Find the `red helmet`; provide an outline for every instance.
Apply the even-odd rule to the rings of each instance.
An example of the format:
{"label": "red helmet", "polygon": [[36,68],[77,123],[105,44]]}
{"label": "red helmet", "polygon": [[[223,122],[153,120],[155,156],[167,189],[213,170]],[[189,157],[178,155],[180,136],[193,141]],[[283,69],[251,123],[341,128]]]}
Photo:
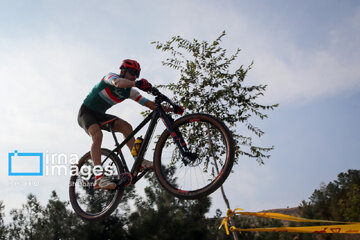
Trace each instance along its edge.
{"label": "red helmet", "polygon": [[137,70],[140,73],[141,70],[140,65],[137,61],[129,59],[125,59],[122,63],[120,67],[121,71],[123,69],[133,69]]}

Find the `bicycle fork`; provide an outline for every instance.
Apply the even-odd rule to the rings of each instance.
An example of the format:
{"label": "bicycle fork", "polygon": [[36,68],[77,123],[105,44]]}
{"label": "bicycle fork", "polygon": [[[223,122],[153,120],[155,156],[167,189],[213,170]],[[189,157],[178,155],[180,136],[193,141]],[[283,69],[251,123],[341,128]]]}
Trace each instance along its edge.
{"label": "bicycle fork", "polygon": [[173,129],[172,124],[174,121],[170,115],[162,114],[161,119],[165,125],[171,136],[174,142],[177,146],[183,158],[182,160],[185,166],[186,166],[190,163],[196,160],[197,156],[198,157],[196,153],[192,153],[188,148],[186,143],[181,133],[178,128]]}

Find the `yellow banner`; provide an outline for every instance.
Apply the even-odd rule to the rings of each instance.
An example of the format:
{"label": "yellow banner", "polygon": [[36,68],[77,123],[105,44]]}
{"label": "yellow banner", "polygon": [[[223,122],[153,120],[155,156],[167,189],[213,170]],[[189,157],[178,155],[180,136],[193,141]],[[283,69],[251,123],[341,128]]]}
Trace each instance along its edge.
{"label": "yellow banner", "polygon": [[349,222],[343,222],[335,221],[323,220],[309,219],[291,216],[292,215],[287,215],[278,213],[274,213],[256,212],[237,212],[237,214],[252,216],[262,217],[274,219],[290,221],[297,222],[313,222],[332,223],[340,223],[349,224]]}
{"label": "yellow banner", "polygon": [[234,231],[270,232],[286,232],[309,233],[337,233],[356,234],[360,234],[360,223],[342,222],[336,221],[320,220],[308,219],[277,213],[270,213],[248,212],[241,212],[243,209],[238,208],[233,211],[229,209],[227,211],[227,216],[223,220],[219,228],[220,229],[224,224],[227,235],[229,235],[228,222],[229,217],[233,216],[236,214],[269,218],[297,222],[305,222],[338,223],[344,223],[341,225],[313,226],[305,227],[288,227],[266,228],[257,228],[243,229],[237,228],[233,226],[229,230]]}
{"label": "yellow banner", "polygon": [[230,230],[233,231],[237,231],[242,232],[246,231],[257,232],[286,232],[307,233],[332,233],[353,234],[360,234],[360,223],[357,224],[341,225],[316,226],[304,227],[289,227],[267,228],[258,228],[240,229],[235,227],[231,227]]}

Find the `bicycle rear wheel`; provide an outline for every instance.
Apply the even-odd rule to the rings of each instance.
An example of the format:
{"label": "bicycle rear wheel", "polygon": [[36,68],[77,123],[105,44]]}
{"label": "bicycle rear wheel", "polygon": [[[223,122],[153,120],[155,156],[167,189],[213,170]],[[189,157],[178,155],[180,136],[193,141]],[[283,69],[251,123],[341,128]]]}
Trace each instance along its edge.
{"label": "bicycle rear wheel", "polygon": [[168,192],[177,197],[185,199],[196,199],[210,194],[220,187],[226,179],[231,171],[234,159],[234,145],[232,135],[228,129],[221,120],[210,115],[204,114],[192,114],[183,117],[177,120],[173,123],[173,127],[176,133],[181,135],[185,142],[188,149],[192,155],[191,157],[183,157],[168,130],[165,130],[160,137],[155,149],[154,158],[155,173],[160,183]]}
{"label": "bicycle rear wheel", "polygon": [[[86,220],[95,221],[101,220],[111,214],[117,207],[125,190],[123,188],[114,190],[100,189],[94,189],[93,187],[95,179],[94,168],[94,164],[91,158],[90,151],[81,158],[75,168],[74,168],[76,172],[71,176],[69,190],[70,202],[75,212],[82,218]],[[102,166],[104,170],[104,174],[114,182],[118,182],[120,176],[121,170],[120,162],[115,154],[112,154],[107,158],[111,151],[107,149],[101,149],[101,154]]]}

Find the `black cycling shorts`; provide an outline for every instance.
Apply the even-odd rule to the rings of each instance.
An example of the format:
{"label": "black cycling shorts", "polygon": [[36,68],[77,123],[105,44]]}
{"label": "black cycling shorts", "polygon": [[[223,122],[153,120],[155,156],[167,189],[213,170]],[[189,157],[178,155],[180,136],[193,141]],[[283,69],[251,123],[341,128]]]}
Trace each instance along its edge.
{"label": "black cycling shorts", "polygon": [[[101,123],[114,119],[118,119],[119,118],[113,115],[104,113],[104,114],[94,111],[88,107],[86,105],[82,104],[79,111],[78,116],[78,123],[86,132],[88,135],[88,129],[92,124],[96,124],[100,125],[102,130],[103,129],[109,131],[111,130],[109,128],[105,126],[101,126]],[[114,122],[113,120],[112,125]]]}

